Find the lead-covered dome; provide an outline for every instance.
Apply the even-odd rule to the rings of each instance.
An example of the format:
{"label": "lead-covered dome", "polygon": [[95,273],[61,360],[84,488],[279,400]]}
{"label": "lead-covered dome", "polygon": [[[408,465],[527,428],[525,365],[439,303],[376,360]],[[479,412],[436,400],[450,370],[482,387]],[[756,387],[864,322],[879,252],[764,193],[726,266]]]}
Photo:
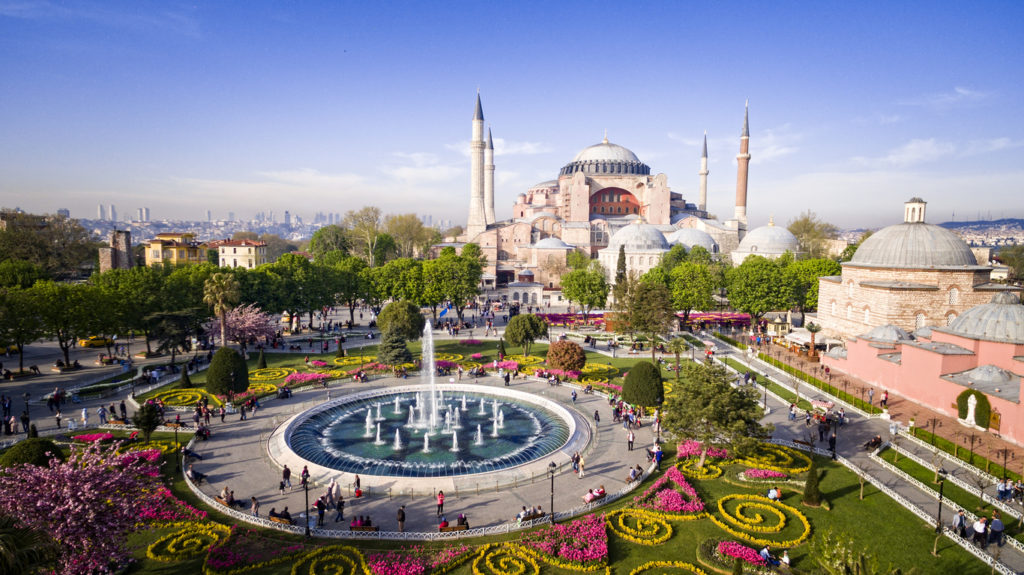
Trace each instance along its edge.
{"label": "lead-covered dome", "polygon": [[601,143],[590,146],[579,152],[569,164],[562,168],[560,176],[582,171],[582,172],[593,175],[612,175],[617,174],[650,175],[650,168],[645,164],[630,150],[622,146],[611,143],[605,138]]}
{"label": "lead-covered dome", "polygon": [[862,338],[880,342],[894,343],[914,340],[913,335],[902,328],[891,324],[879,326],[874,328],[867,333],[862,335]]}
{"label": "lead-covered dome", "polygon": [[664,235],[657,228],[638,219],[633,223],[625,226],[616,232],[610,237],[607,249],[617,253],[620,246],[624,246],[625,253],[646,252],[656,251],[661,252],[667,251],[671,248]]}
{"label": "lead-covered dome", "polygon": [[868,237],[858,248],[854,256],[846,265],[881,268],[906,268],[910,269],[955,268],[974,267],[978,265],[976,258],[966,242],[955,233],[939,226],[922,222],[905,222],[884,228]]}
{"label": "lead-covered dome", "polygon": [[746,234],[732,254],[733,260],[736,265],[741,264],[749,255],[758,255],[773,259],[789,252],[795,256],[801,253],[798,239],[787,228],[775,226],[774,222],[770,220],[768,225],[756,228]]}
{"label": "lead-covered dome", "polygon": [[973,339],[1017,343],[1024,343],[1024,308],[1021,304],[1018,296],[1011,292],[1005,291],[997,294],[993,297],[990,303],[980,305],[968,310],[955,319],[945,330],[953,333]]}
{"label": "lead-covered dome", "polygon": [[533,245],[532,247],[536,249],[557,249],[570,250],[575,247],[566,243],[561,239],[556,237],[549,237],[540,240]]}
{"label": "lead-covered dome", "polygon": [[717,242],[706,232],[693,228],[680,228],[667,237],[668,244],[677,244],[685,247],[689,252],[695,246],[702,247],[712,254],[718,253],[719,248]]}

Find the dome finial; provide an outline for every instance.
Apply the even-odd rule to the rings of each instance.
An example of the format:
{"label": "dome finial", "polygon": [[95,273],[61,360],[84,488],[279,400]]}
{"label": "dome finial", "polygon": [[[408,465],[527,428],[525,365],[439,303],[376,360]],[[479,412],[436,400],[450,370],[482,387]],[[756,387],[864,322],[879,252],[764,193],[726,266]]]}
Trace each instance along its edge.
{"label": "dome finial", "polygon": [[603,144],[608,144],[609,142],[607,135],[607,127],[604,131],[604,137],[602,141]]}
{"label": "dome finial", "polygon": [[772,214],[769,218],[768,226],[770,226],[774,227],[774,217]]}

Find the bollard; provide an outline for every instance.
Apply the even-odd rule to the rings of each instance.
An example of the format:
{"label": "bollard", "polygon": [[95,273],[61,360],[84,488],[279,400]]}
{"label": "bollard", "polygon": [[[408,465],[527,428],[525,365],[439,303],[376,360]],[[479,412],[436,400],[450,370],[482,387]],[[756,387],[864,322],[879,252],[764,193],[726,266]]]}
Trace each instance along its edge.
{"label": "bollard", "polygon": [[476,486],[476,495],[479,495],[480,491],[479,490],[479,483],[477,483]]}

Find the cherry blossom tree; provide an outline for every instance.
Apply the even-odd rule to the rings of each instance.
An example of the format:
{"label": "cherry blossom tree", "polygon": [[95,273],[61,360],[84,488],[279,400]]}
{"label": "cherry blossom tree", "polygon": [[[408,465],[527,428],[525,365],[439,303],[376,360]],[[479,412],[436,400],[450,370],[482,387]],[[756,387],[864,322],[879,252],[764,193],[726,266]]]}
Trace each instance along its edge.
{"label": "cherry blossom tree", "polygon": [[[273,315],[262,311],[255,303],[234,308],[225,312],[224,317],[225,334],[228,340],[238,343],[244,352],[248,341],[265,337],[272,338],[276,333],[275,319]],[[221,329],[221,321],[219,317],[208,324],[208,330],[216,332]]]}

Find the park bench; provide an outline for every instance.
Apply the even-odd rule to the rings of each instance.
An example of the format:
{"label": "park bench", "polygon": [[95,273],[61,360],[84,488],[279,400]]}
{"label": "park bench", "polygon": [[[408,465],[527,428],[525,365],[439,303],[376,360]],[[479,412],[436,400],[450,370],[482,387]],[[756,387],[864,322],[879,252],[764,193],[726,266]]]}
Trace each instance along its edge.
{"label": "park bench", "polygon": [[215,498],[217,502],[227,507],[232,507],[228,502],[221,497],[220,496],[216,496]]}
{"label": "park bench", "polygon": [[350,531],[378,532],[380,530],[379,526],[350,526]]}
{"label": "park bench", "polygon": [[289,520],[288,519],[276,516],[272,516],[268,518],[273,522],[280,523],[288,525],[294,525],[294,522]]}
{"label": "park bench", "polygon": [[455,525],[453,526],[443,527],[439,527],[439,532],[463,531],[468,529],[468,525]]}
{"label": "park bench", "polygon": [[524,522],[544,517],[546,515],[545,511],[540,513],[536,513],[528,515],[523,517],[522,521]]}

